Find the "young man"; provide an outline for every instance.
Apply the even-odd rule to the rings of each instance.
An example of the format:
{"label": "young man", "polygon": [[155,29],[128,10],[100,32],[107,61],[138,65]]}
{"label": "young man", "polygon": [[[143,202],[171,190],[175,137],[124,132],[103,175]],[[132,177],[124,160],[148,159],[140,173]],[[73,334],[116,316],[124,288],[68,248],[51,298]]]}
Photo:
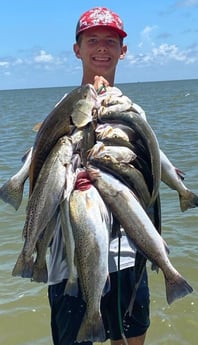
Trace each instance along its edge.
{"label": "young man", "polygon": [[[126,45],[123,44],[123,40],[127,35],[123,28],[123,24],[119,16],[106,8],[94,8],[84,13],[79,19],[76,30],[76,42],[73,47],[76,57],[82,61],[83,74],[82,79],[82,84],[92,83],[97,91],[102,86],[113,86],[117,64],[119,60],[124,59],[127,49]],[[51,253],[49,267],[49,298],[51,309],[51,323],[53,340],[55,345],[74,345],[85,309],[85,304],[79,292],[79,298],[63,295],[66,280],[68,277],[67,265],[64,253],[62,237],[59,222],[57,222],[57,230],[51,248]],[[132,316],[123,317],[129,304],[134,286],[134,268],[136,251],[123,232],[121,239],[120,267],[121,305],[125,336],[129,345],[143,345],[147,329],[149,326],[149,294],[146,271],[139,286],[136,296]],[[119,345],[123,344],[123,339],[121,334],[118,313],[117,295],[118,289],[117,283],[118,265],[118,239],[116,238],[111,240],[110,244],[109,261],[109,267],[111,286],[110,291],[102,298],[101,305],[101,309],[107,337],[111,340],[111,345]],[[91,345],[90,341],[81,344]]]}

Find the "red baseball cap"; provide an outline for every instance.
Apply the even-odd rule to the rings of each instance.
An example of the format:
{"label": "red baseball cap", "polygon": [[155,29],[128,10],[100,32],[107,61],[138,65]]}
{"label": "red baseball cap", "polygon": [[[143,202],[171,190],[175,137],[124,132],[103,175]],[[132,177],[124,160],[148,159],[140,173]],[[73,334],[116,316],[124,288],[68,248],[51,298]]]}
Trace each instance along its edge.
{"label": "red baseball cap", "polygon": [[105,27],[110,28],[114,30],[118,33],[121,38],[123,38],[127,36],[127,34],[124,30],[123,22],[122,21],[120,17],[115,13],[111,11],[111,10],[104,7],[98,7],[91,9],[82,14],[77,24],[76,31],[76,40],[78,37],[78,35],[88,29],[96,27]]}

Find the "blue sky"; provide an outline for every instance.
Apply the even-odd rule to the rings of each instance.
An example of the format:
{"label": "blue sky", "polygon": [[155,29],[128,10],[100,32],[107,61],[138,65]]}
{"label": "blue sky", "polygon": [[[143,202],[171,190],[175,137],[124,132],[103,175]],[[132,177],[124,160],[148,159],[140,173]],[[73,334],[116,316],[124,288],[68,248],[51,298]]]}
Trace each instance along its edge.
{"label": "blue sky", "polygon": [[79,85],[81,81],[81,61],[76,59],[73,53],[74,34],[77,21],[80,15],[88,9],[97,6],[105,6],[120,14],[125,26],[128,36],[125,40],[128,50],[125,60],[119,62],[117,72],[116,83],[138,82],[164,80],[187,79],[198,79],[198,0],[166,0],[162,1],[156,0],[113,0],[105,1],[85,0],[81,1],[57,0],[1,0],[0,13],[0,89],[9,89]]}

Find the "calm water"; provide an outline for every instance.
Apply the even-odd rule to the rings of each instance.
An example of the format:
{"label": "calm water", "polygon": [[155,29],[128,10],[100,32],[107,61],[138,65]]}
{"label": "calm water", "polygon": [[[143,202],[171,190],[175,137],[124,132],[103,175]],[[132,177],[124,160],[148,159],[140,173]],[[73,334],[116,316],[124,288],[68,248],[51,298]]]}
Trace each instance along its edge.
{"label": "calm water", "polygon": [[[165,288],[162,273],[157,274],[148,267],[151,298],[151,325],[147,336],[146,345],[197,345],[198,330],[198,282],[197,275],[198,249],[198,209],[189,210],[181,214],[177,193],[161,183],[162,215],[162,227],[163,235],[169,246],[171,260],[174,265],[185,277],[194,288],[193,294],[168,306],[165,297]],[[11,276],[12,269],[22,245],[22,231],[28,192],[28,186],[26,186],[23,203],[17,212],[10,206],[0,201],[0,341],[1,345],[52,345],[50,330],[50,314],[47,296],[47,286],[43,284],[32,283],[28,280]],[[145,109],[149,121],[156,133],[161,147],[175,165],[185,172],[185,184],[198,194],[198,80],[127,84],[119,85],[123,92]],[[32,130],[35,124],[41,121],[49,113],[56,102],[62,97],[65,92],[69,92],[72,88],[48,88],[43,89],[0,91],[0,186],[22,166],[20,160],[24,153],[33,143],[35,134]]]}

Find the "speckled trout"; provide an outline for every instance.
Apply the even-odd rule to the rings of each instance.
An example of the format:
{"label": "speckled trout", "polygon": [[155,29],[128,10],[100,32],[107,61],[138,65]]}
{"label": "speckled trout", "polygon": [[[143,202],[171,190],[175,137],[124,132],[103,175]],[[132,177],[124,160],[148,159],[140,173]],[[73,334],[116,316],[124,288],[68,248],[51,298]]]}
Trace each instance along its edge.
{"label": "speckled trout", "polygon": [[150,177],[152,184],[152,196],[151,196],[153,203],[158,195],[160,183],[161,177],[161,170],[160,153],[159,144],[155,134],[150,125],[138,114],[132,111],[124,112],[112,112],[114,111],[104,112],[104,114],[102,110],[99,113],[99,121],[103,122],[112,123],[122,124],[123,125],[128,126],[134,130],[140,138],[142,142],[145,151],[148,158],[148,162],[150,173],[151,171]]}
{"label": "speckled trout", "polygon": [[25,240],[21,253],[18,258],[12,273],[15,276],[32,277],[33,255],[37,241],[53,216],[62,199],[66,180],[66,170],[65,166],[70,163],[73,152],[73,148],[71,140],[66,136],[61,138],[60,138],[49,154],[41,170],[34,189],[28,201],[26,218],[23,231],[23,235]]}
{"label": "speckled trout", "polygon": [[162,238],[143,209],[132,191],[114,177],[90,166],[87,171],[92,182],[99,192],[103,200],[123,227],[128,235],[139,250],[142,253],[154,264],[160,268],[164,275],[165,281],[167,302],[170,304],[175,300],[184,296],[192,292],[192,288],[181,275],[172,265],[168,257],[164,242]]}
{"label": "speckled trout", "polygon": [[[37,133],[33,149],[32,158],[29,174],[30,184],[30,195],[31,195],[40,171],[45,160],[47,156],[59,138],[65,135],[70,135],[75,127],[73,121],[78,124],[78,129],[81,125],[78,113],[80,113],[83,123],[89,122],[91,118],[92,109],[94,108],[96,100],[96,92],[94,88],[91,84],[86,84],[86,85],[76,88],[73,90],[59,102],[46,118],[41,125]],[[84,117],[82,116],[84,113]]]}
{"label": "speckled trout", "polygon": [[75,259],[83,298],[86,303],[86,311],[77,336],[77,342],[88,341],[96,342],[97,341],[105,341],[105,334],[100,309],[100,303],[108,277],[108,261],[110,224],[109,217],[106,207],[96,188],[92,186],[88,189],[83,191],[75,190],[71,193],[70,200],[70,219],[73,231],[75,243]]}

